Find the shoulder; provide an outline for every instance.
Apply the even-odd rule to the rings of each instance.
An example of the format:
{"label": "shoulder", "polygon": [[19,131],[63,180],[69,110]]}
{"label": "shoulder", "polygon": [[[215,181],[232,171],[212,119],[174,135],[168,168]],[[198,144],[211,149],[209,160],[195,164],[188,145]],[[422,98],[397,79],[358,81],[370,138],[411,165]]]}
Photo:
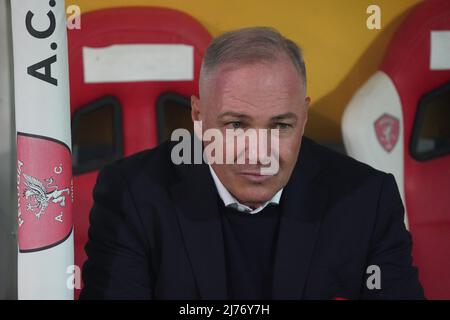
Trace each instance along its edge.
{"label": "shoulder", "polygon": [[392,175],[382,171],[342,153],[335,151],[312,140],[304,136],[302,146],[309,149],[312,156],[312,161],[317,161],[320,168],[320,172],[321,180],[327,181],[329,185],[334,185],[335,187],[344,189],[349,188],[353,189],[368,184],[372,185],[376,184],[378,189],[380,187],[384,179]]}
{"label": "shoulder", "polygon": [[345,174],[360,175],[381,175],[386,174],[385,172],[378,170],[367,164],[357,160],[345,154],[331,149],[316,142],[309,138],[304,137],[302,143],[312,151],[314,158],[318,161],[320,165],[322,170],[325,170],[330,173],[335,172],[344,172]]}
{"label": "shoulder", "polygon": [[154,148],[145,150],[115,161],[105,166],[101,171],[99,176],[104,175],[114,175],[121,178],[120,180],[132,184],[143,179],[158,184],[162,184],[166,183],[174,178],[174,166],[170,158],[171,143],[167,141]]}
{"label": "shoulder", "polygon": [[313,161],[317,161],[320,168],[317,178],[320,184],[326,186],[329,201],[328,205],[330,209],[327,215],[335,224],[340,223],[347,223],[353,226],[370,226],[371,229],[375,224],[380,225],[387,225],[394,214],[398,220],[403,222],[403,206],[398,186],[393,175],[376,169],[371,166],[346,155],[333,150],[307,139],[305,144],[311,151]]}

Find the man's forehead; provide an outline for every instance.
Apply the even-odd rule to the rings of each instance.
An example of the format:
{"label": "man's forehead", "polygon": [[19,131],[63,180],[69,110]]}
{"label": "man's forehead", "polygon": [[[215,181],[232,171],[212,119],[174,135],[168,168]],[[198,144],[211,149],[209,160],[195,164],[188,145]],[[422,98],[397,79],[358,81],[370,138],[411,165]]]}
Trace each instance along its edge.
{"label": "man's forehead", "polygon": [[283,91],[296,90],[303,85],[300,77],[290,62],[280,61],[269,63],[258,63],[234,65],[224,65],[217,69],[214,76],[209,79],[207,83],[211,90],[215,89],[224,92],[232,90],[236,92],[245,92],[253,89],[261,89]]}

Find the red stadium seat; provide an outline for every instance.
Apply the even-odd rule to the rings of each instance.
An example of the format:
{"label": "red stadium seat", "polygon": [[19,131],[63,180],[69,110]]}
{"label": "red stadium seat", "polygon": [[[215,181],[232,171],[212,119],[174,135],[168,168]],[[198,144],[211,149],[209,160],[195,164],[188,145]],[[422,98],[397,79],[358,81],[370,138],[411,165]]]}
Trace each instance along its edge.
{"label": "red stadium seat", "polygon": [[68,36],[70,83],[72,122],[74,179],[74,198],[75,264],[81,267],[85,260],[84,246],[87,240],[88,221],[89,211],[92,205],[92,192],[99,169],[108,162],[155,146],[170,134],[171,127],[185,125],[189,116],[189,96],[198,93],[198,77],[204,51],[211,40],[211,36],[203,26],[191,17],[181,12],[164,8],[134,7],[132,8],[115,8],[89,12],[81,16],[81,29],[70,30]]}
{"label": "red stadium seat", "polygon": [[409,15],[397,31],[391,42],[379,71],[357,92],[347,107],[342,120],[344,143],[349,154],[360,160],[380,169],[394,174],[403,197],[410,229],[413,239],[413,254],[427,298],[434,299],[450,299],[450,87],[450,0],[430,0],[419,4]]}

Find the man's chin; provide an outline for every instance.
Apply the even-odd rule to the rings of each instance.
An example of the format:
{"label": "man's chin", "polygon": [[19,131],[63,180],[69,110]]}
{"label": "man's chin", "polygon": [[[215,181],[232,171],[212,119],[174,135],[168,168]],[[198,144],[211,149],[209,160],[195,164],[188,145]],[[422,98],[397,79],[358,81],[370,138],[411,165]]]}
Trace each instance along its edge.
{"label": "man's chin", "polygon": [[260,192],[254,192],[256,191],[254,186],[250,187],[252,188],[251,192],[245,192],[245,190],[241,189],[235,196],[239,201],[240,202],[249,206],[252,207],[258,204],[262,205],[264,203],[270,200],[274,196],[274,192],[266,190],[260,190]]}

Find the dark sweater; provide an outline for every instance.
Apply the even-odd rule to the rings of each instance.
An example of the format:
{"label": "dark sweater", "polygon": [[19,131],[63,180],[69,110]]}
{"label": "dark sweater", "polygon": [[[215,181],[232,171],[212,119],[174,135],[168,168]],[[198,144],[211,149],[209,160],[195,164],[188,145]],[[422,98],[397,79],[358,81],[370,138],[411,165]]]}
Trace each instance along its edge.
{"label": "dark sweater", "polygon": [[227,269],[227,282],[229,299],[271,299],[273,272],[273,266],[278,230],[279,220],[281,212],[280,205],[270,204],[261,211],[257,213],[253,214],[246,212],[241,212],[229,207],[225,207],[222,201],[219,199],[219,209],[221,216],[223,231]]}

